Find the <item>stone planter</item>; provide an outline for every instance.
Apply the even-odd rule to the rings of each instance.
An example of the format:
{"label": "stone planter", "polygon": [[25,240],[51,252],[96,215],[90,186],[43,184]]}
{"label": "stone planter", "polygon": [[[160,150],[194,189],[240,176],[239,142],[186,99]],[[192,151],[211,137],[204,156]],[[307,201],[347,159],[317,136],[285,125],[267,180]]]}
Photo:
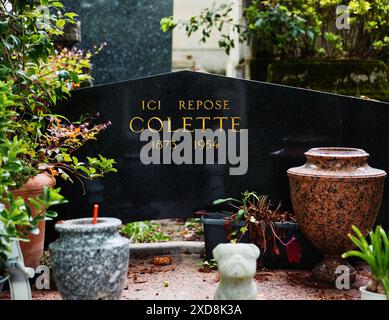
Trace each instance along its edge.
{"label": "stone planter", "polygon": [[[38,225],[39,231],[39,235],[33,235],[31,234],[28,236],[29,242],[20,242],[20,246],[23,254],[24,262],[25,266],[35,268],[40,264],[40,258],[42,257],[44,249],[45,229],[45,221],[41,221]],[[22,197],[27,203],[29,198],[35,198],[42,193],[45,186],[50,187],[54,187],[56,182],[54,177],[46,173],[42,173],[28,180],[28,182],[23,185],[18,189],[12,191],[13,197]],[[32,216],[36,216],[38,213],[33,205],[31,206],[32,210]]]}
{"label": "stone planter", "polygon": [[68,300],[107,300],[120,299],[128,269],[129,249],[129,240],[120,236],[118,230],[121,224],[120,220],[112,218],[99,218],[97,224],[92,224],[92,219],[87,218],[83,219],[67,220],[61,224],[56,224],[55,228],[60,234],[59,239],[53,243],[51,243],[49,247],[56,284],[63,299]]}
{"label": "stone planter", "polygon": [[377,293],[371,292],[367,290],[367,286],[362,286],[364,287],[360,287],[359,289],[361,293],[361,300],[387,300],[387,299],[386,295]]}
{"label": "stone planter", "polygon": [[383,61],[377,60],[369,60],[365,61],[355,60],[283,60],[274,62],[269,65],[267,82],[281,84],[291,86],[341,94],[351,96],[365,96],[378,100],[389,101],[389,89],[387,69],[386,65]]}
{"label": "stone planter", "polygon": [[[301,230],[308,240],[325,255],[324,260],[314,268],[313,274],[317,279],[330,282],[335,281],[338,275],[334,272],[338,266],[347,264],[340,257],[341,253],[352,249],[352,243],[348,237],[352,225],[356,226],[366,234],[372,228],[380,207],[386,173],[382,170],[372,168],[368,166],[367,161],[369,154],[360,149],[346,148],[314,148],[305,153],[307,160],[306,164],[300,167],[288,169],[292,205]],[[351,281],[355,280],[355,270],[349,266]]]}

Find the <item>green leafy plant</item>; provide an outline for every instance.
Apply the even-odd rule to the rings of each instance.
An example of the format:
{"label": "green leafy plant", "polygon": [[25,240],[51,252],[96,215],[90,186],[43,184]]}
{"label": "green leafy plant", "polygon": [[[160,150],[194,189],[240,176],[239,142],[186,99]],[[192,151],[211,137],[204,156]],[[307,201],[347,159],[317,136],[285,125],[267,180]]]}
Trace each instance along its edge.
{"label": "green leafy plant", "polygon": [[[19,97],[12,93],[12,84],[0,81],[0,177],[0,273],[3,269],[10,249],[10,243],[13,241],[26,241],[28,234],[31,233],[36,234],[39,230],[37,227],[39,222],[45,219],[50,219],[56,216],[55,212],[47,209],[54,205],[62,204],[66,202],[60,193],[60,189],[55,189],[45,188],[42,195],[38,195],[35,199],[30,198],[29,201],[25,201],[20,197],[14,197],[11,191],[17,184],[14,178],[22,174],[25,169],[18,155],[23,151],[23,144],[17,137],[13,135],[17,127],[13,119],[16,113],[11,109],[19,104]],[[36,215],[32,216],[32,209],[36,210]]]}
{"label": "green leafy plant", "polygon": [[377,226],[375,231],[369,231],[370,244],[366,239],[360,230],[356,226],[352,226],[355,236],[349,233],[349,237],[354,244],[359,250],[352,250],[347,252],[342,255],[342,258],[357,257],[368,263],[371,271],[371,279],[368,284],[367,289],[369,291],[379,293],[385,293],[389,301],[389,242],[388,235],[381,226]]}
{"label": "green leafy plant", "polygon": [[[19,158],[19,154],[23,152],[24,148],[24,143],[14,134],[18,124],[12,121],[17,113],[12,109],[20,104],[19,97],[12,92],[12,83],[7,83],[0,81],[0,273],[1,275],[10,250],[10,243],[13,241],[27,241],[27,237],[30,233],[35,234],[39,232],[38,223],[44,219],[50,219],[56,217],[56,213],[51,210],[46,210],[51,206],[65,203],[66,201],[60,193],[60,189],[45,188],[42,195],[38,195],[35,199],[30,198],[26,202],[20,197],[14,197],[11,191],[17,186],[16,177],[23,175],[26,169]],[[32,215],[34,209],[36,214]]]}
{"label": "green leafy plant", "polygon": [[[296,222],[295,218],[289,212],[280,212],[280,206],[274,208],[267,195],[258,195],[254,192],[245,191],[242,195],[241,199],[231,198],[214,200],[213,205],[218,205],[227,203],[232,208],[232,212],[226,211],[225,223],[225,227],[228,233],[228,239],[233,243],[240,242],[247,232],[249,232],[251,241],[257,244],[264,254],[270,247],[274,255],[280,255],[279,243],[286,246],[297,240],[294,237],[291,242],[285,243],[282,239],[282,232],[275,227],[275,222]],[[243,222],[243,226],[239,225],[239,222]]]}
{"label": "green leafy plant", "polygon": [[216,260],[214,259],[210,259],[212,260],[207,260],[201,261],[197,263],[196,264],[196,265],[201,271],[206,272],[213,270],[217,270],[218,266]]}
{"label": "green leafy plant", "polygon": [[[95,140],[98,133],[108,127],[110,123],[101,124],[95,123],[98,115],[83,117],[73,123],[60,114],[59,102],[69,97],[72,89],[76,88],[83,81],[90,77],[90,54],[84,54],[77,51],[55,50],[53,43],[54,38],[63,34],[62,30],[66,23],[74,23],[75,13],[65,13],[63,4],[57,0],[0,0],[0,204],[0,272],[8,255],[10,242],[16,240],[24,241],[29,233],[36,233],[38,224],[41,220],[54,217],[56,212],[47,209],[53,205],[66,203],[59,189],[45,188],[42,196],[26,201],[12,195],[12,191],[25,183],[29,178],[44,172],[67,179],[74,177],[80,180],[100,177],[109,172],[115,172],[115,161],[99,155],[80,161],[75,154],[88,140]],[[38,213],[32,218],[32,209]]]}
{"label": "green leafy plant", "polygon": [[135,222],[129,223],[125,225],[121,228],[121,234],[126,237],[130,239],[133,243],[143,243],[169,241],[171,238],[163,232],[161,231],[159,223],[148,221],[143,221],[139,222]]}
{"label": "green leafy plant", "polygon": [[[57,80],[57,72],[62,72],[62,77],[69,77],[71,81],[66,81],[67,90],[70,92],[70,90],[78,88],[84,83],[91,80],[91,58],[99,53],[104,47],[105,43],[92,51],[90,50],[86,51],[75,48],[70,49],[66,48],[61,48],[55,49],[54,54],[49,57],[47,62],[39,71],[40,74],[45,76],[45,81],[52,81],[55,83]],[[57,99],[54,94],[52,98]],[[56,104],[56,101],[52,102]]]}
{"label": "green leafy plant", "polygon": [[[1,204],[0,207],[0,273],[2,272],[10,250],[10,243],[13,241],[28,241],[28,234],[39,234],[38,224],[43,220],[49,220],[56,217],[57,213],[52,210],[46,210],[52,206],[66,203],[66,201],[60,193],[60,188],[54,189],[45,187],[42,195],[37,196],[35,199],[31,198],[25,201],[20,197],[16,198],[9,191],[7,194],[7,199],[2,198],[2,201],[7,205]],[[37,211],[33,217],[32,212],[33,208]]]}
{"label": "green leafy plant", "polygon": [[[229,54],[231,49],[236,45],[231,33],[238,34],[239,42],[250,42],[255,40],[260,51],[269,53],[275,58],[286,58],[290,59],[320,57],[359,59],[364,59],[388,54],[389,42],[389,4],[387,0],[374,0],[370,1],[362,0],[298,0],[294,1],[286,0],[253,0],[249,6],[244,10],[243,23],[236,23],[232,18],[231,14],[232,8],[231,4],[214,5],[210,8],[204,9],[199,15],[183,21],[176,21],[171,17],[167,17],[161,20],[161,27],[164,32],[170,31],[177,27],[184,27],[188,37],[197,32],[201,33],[201,41],[205,42],[210,38],[212,31],[217,30],[221,32],[219,46]],[[350,17],[348,21],[351,29],[336,30],[335,23],[338,15],[336,11],[338,5],[346,5],[349,10]]]}
{"label": "green leafy plant", "polygon": [[19,139],[21,148],[18,156],[24,168],[23,173],[13,177],[18,187],[32,176],[44,171],[68,179],[72,176],[81,179],[93,179],[109,172],[115,172],[113,160],[109,160],[102,156],[91,158],[81,164],[74,153],[87,141],[96,139],[97,134],[108,127],[110,123],[96,124],[97,115],[82,118],[78,121],[73,123],[59,114],[58,103],[70,96],[70,91],[83,81],[89,78],[90,62],[91,53],[85,53],[64,49],[55,52],[53,38],[62,34],[64,25],[68,23],[74,23],[75,13],[64,13],[64,7],[60,1],[47,0],[21,1],[13,1],[1,1],[0,10],[0,62],[0,80],[9,83],[12,91],[18,98],[18,103],[9,109],[14,113],[12,120],[16,125],[13,135]]}
{"label": "green leafy plant", "polygon": [[186,220],[184,225],[186,229],[190,230],[195,232],[196,234],[201,235],[203,234],[203,228],[199,218],[191,218]]}

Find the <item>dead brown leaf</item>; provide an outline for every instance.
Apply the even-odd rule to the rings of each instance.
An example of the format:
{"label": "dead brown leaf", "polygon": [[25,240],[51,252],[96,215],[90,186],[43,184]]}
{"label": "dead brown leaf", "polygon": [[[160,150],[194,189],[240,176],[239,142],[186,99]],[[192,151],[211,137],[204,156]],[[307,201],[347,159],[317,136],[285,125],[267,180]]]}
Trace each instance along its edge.
{"label": "dead brown leaf", "polygon": [[169,256],[155,256],[153,259],[153,264],[157,266],[162,266],[169,265],[173,263],[173,257]]}

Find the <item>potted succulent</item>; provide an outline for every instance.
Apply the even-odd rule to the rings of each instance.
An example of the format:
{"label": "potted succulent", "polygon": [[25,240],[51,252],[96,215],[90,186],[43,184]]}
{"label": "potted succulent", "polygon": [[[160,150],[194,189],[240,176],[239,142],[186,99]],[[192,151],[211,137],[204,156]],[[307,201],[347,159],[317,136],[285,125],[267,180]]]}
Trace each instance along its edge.
{"label": "potted succulent", "polygon": [[370,244],[366,239],[362,232],[355,226],[351,226],[356,236],[349,234],[349,237],[354,244],[359,250],[352,250],[347,252],[342,255],[343,258],[356,257],[361,259],[368,263],[371,271],[371,279],[367,285],[360,288],[362,300],[389,300],[389,239],[388,235],[381,226],[377,226],[375,231],[369,231]]}
{"label": "potted succulent", "polygon": [[[5,146],[12,144],[16,153],[12,155],[20,168],[9,177],[13,184],[7,185],[8,190],[17,198],[21,197],[31,206],[31,217],[42,216],[36,208],[34,198],[42,194],[45,188],[54,186],[56,177],[60,177],[66,180],[76,179],[82,182],[84,178],[91,179],[103,176],[105,173],[113,171],[114,160],[108,159],[100,155],[96,157],[89,157],[81,162],[74,153],[87,141],[96,139],[97,134],[108,127],[109,123],[100,124],[96,123],[97,116],[86,116],[73,123],[61,115],[58,109],[58,102],[70,96],[70,91],[90,77],[86,71],[91,68],[89,58],[82,55],[77,55],[65,57],[55,51],[52,39],[63,34],[62,30],[66,23],[74,23],[75,13],[65,13],[58,15],[58,11],[64,11],[61,1],[45,1],[48,10],[39,10],[43,1],[8,1],[0,10],[0,33],[2,44],[0,48],[0,80],[8,90],[3,98],[4,110],[7,114],[4,118],[10,128],[3,130]],[[22,247],[26,265],[34,267],[39,263],[39,258],[43,252],[44,230],[44,222],[41,218],[38,225],[41,237],[35,238],[30,235],[30,243]],[[2,157],[6,155],[6,150],[2,150]],[[13,101],[9,101],[11,94]]]}
{"label": "potted succulent", "polygon": [[279,207],[274,207],[269,200],[268,196],[258,195],[254,192],[246,192],[242,193],[242,199],[229,198],[216,200],[212,203],[215,205],[227,204],[232,208],[232,212],[223,210],[217,213],[203,213],[201,221],[204,225],[204,234],[206,253],[206,258],[209,260],[213,258],[212,251],[219,243],[232,242],[253,242],[258,246],[263,254],[259,262],[262,265],[269,268],[310,268],[320,259],[320,255],[305,239],[299,230],[298,225],[293,215],[287,212],[282,212]]}

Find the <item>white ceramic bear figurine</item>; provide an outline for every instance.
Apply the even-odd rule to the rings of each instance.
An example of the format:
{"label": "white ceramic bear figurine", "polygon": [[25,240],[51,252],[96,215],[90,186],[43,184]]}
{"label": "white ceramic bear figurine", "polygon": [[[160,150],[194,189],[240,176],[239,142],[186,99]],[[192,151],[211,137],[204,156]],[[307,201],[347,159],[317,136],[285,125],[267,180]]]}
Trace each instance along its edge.
{"label": "white ceramic bear figurine", "polygon": [[234,244],[228,243],[226,244],[219,244],[213,251],[214,258],[217,262],[221,278],[214,297],[215,300],[256,300],[257,294],[256,286],[253,278],[256,272],[257,263],[256,262],[260,254],[258,247],[253,244]]}

